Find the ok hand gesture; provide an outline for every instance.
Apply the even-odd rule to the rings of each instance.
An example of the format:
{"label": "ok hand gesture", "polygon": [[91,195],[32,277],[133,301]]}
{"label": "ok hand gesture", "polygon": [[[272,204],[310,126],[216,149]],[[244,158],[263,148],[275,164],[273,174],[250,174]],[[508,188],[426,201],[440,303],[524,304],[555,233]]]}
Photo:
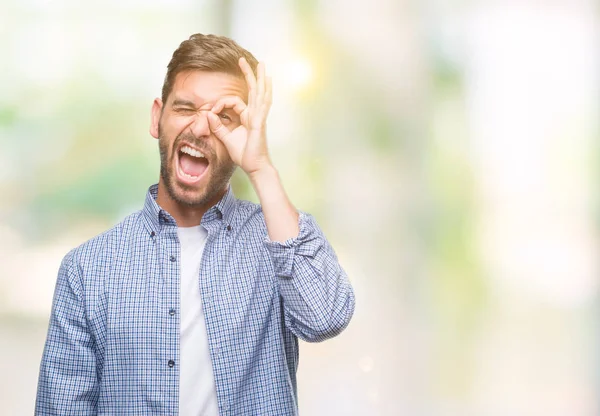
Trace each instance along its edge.
{"label": "ok hand gesture", "polygon": [[[210,128],[217,138],[223,142],[232,160],[250,176],[271,166],[266,140],[266,121],[272,100],[272,88],[271,79],[265,76],[265,68],[263,63],[258,63],[256,79],[250,66],[244,58],[240,58],[239,65],[245,77],[248,89],[248,105],[244,103],[240,97],[232,96],[223,98],[216,102],[208,116]],[[225,108],[232,108],[240,117],[241,124],[231,131],[222,124],[220,119],[217,115]]]}

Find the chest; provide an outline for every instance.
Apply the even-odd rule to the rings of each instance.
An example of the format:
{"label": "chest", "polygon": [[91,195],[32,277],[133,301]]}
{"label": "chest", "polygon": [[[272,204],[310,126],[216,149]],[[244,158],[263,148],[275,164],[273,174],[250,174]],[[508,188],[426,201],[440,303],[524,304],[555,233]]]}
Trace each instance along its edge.
{"label": "chest", "polygon": [[[154,339],[166,336],[176,337],[179,333],[181,300],[191,290],[197,290],[200,294],[208,332],[223,334],[232,339],[240,337],[247,330],[249,322],[254,329],[259,329],[270,322],[279,300],[276,282],[271,262],[260,241],[243,238],[232,239],[220,238],[207,239],[200,255],[195,255],[193,260],[183,252],[177,238],[163,236],[142,249],[130,248],[129,252],[118,256],[123,261],[115,262],[107,274],[97,277],[104,282],[101,305],[93,305],[96,311],[104,311],[93,315],[102,318],[95,321],[109,339],[118,339],[120,343],[134,343],[141,338]],[[182,270],[187,271],[188,276],[182,280]],[[189,261],[198,262],[196,267]],[[194,276],[188,275],[192,269]]]}

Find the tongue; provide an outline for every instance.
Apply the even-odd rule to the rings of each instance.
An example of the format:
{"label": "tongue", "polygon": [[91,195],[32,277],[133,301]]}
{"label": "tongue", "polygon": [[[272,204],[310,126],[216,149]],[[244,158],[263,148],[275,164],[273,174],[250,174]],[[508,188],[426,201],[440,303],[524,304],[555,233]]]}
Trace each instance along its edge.
{"label": "tongue", "polygon": [[199,176],[207,169],[208,163],[206,158],[200,158],[194,157],[185,153],[180,153],[179,156],[180,165],[183,172],[189,175],[194,176]]}

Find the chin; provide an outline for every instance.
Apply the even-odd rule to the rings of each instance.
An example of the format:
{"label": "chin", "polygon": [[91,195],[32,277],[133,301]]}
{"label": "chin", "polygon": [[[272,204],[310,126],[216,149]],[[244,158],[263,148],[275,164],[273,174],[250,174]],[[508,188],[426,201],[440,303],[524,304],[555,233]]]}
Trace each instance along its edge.
{"label": "chin", "polygon": [[207,186],[198,187],[198,186],[191,187],[186,184],[180,184],[177,180],[173,180],[172,185],[173,186],[167,187],[171,198],[178,204],[192,207],[197,206],[199,207],[204,205],[209,202],[210,197]]}
{"label": "chin", "polygon": [[221,194],[225,191],[228,181],[225,181],[223,184],[217,183],[210,177],[204,178],[207,179],[206,183],[199,183],[192,185],[179,181],[176,175],[171,175],[171,180],[167,182],[167,192],[173,201],[180,205],[192,208],[194,207],[203,208],[210,204],[216,203]]}

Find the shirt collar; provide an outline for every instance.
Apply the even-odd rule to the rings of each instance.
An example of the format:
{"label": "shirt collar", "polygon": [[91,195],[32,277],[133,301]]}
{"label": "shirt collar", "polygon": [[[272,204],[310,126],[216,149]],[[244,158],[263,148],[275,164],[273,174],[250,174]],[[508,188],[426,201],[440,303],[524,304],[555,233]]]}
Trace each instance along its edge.
{"label": "shirt collar", "polygon": [[[146,227],[149,233],[156,233],[160,229],[162,216],[164,222],[174,221],[170,214],[160,207],[156,201],[158,190],[158,183],[149,187],[142,212],[142,216]],[[237,200],[234,195],[231,185],[228,185],[226,192],[219,202],[208,210],[204,215],[202,219],[202,223],[210,222],[217,219],[221,219],[227,224],[231,223],[235,210]]]}
{"label": "shirt collar", "polygon": [[235,197],[232,190],[231,185],[228,185],[226,192],[219,202],[208,210],[204,215],[201,222],[204,223],[217,219],[222,219],[226,224],[230,224],[232,220],[235,209],[237,199]]}

